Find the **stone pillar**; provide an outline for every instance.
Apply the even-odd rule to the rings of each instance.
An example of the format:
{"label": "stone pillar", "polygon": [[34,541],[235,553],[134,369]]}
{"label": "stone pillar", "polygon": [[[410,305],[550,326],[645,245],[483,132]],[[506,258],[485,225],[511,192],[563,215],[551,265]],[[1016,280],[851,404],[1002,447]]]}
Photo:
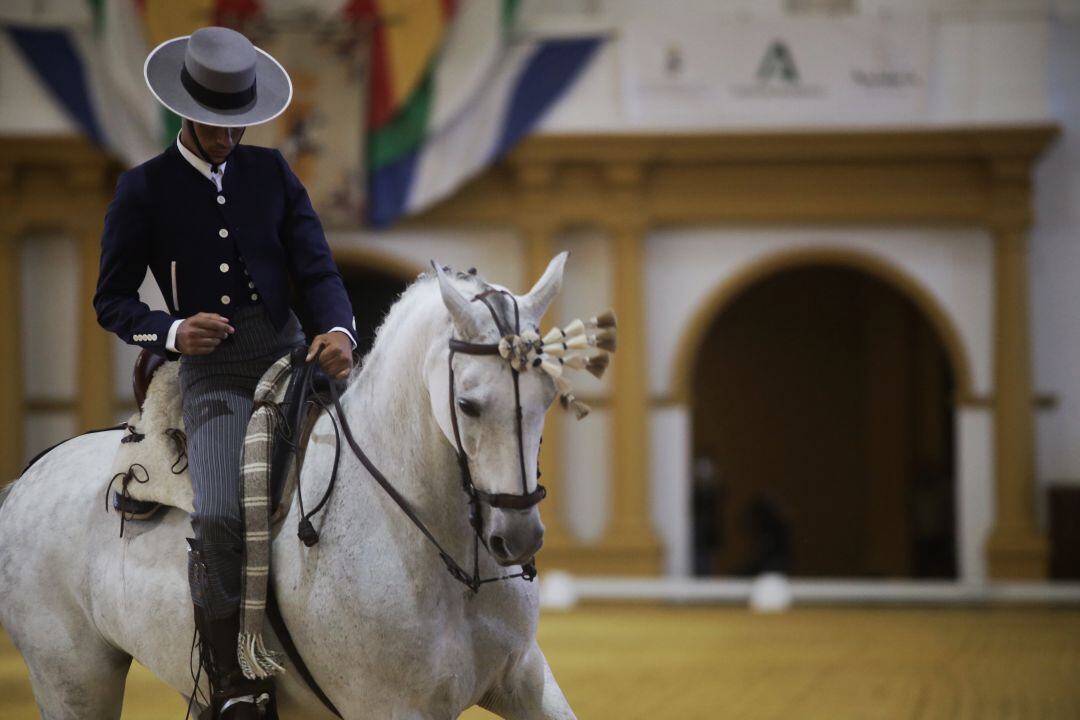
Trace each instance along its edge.
{"label": "stone pillar", "polygon": [[[526,291],[540,278],[556,251],[555,235],[558,230],[558,220],[552,216],[550,195],[553,173],[550,165],[536,164],[519,167],[517,178],[517,205],[514,213],[522,241],[523,271],[522,291]],[[546,415],[539,463],[542,474],[541,481],[549,492],[541,507],[545,531],[544,549],[539,559],[543,565],[550,559],[560,562],[563,555],[572,553],[573,539],[566,525],[565,508],[565,496],[562,487],[560,452],[563,412],[556,404]],[[555,298],[540,323],[540,333],[559,321],[559,299]]]}
{"label": "stone pillar", "polygon": [[24,401],[21,338],[19,237],[22,231],[17,205],[16,172],[13,164],[0,163],[0,487],[13,479],[22,468],[23,452],[23,417]]}
{"label": "stone pillar", "polygon": [[21,332],[22,326],[20,308],[20,258],[17,227],[10,213],[14,212],[13,203],[9,201],[9,187],[0,187],[0,214],[0,247],[0,333],[0,432],[0,487],[14,479],[21,470],[23,463],[23,419],[24,401]]}
{"label": "stone pillar", "polygon": [[612,503],[609,526],[602,541],[613,572],[632,574],[656,574],[660,568],[660,548],[652,526],[650,508],[649,407],[644,306],[644,242],[647,230],[647,219],[644,215],[642,192],[642,171],[639,166],[614,164],[606,168],[606,181],[611,187],[611,201],[605,223],[613,251],[613,306],[618,319],[618,349],[613,359],[611,491]]}
{"label": "stone pillar", "polygon": [[1027,232],[1030,221],[1028,163],[1020,160],[995,162],[992,225],[995,243],[995,441],[995,517],[987,548],[989,575],[995,579],[1039,579],[1047,576],[1048,549],[1047,541],[1037,525],[1035,511],[1036,481],[1034,459],[1033,399],[1029,319]]}
{"label": "stone pillar", "polygon": [[79,354],[77,417],[80,431],[110,426],[116,422],[114,407],[114,393],[112,369],[112,347],[109,334],[98,325],[92,300],[98,276],[100,249],[101,222],[104,216],[104,206],[101,212],[87,222],[73,228],[78,245],[80,289],[78,296],[78,307],[74,309],[79,318],[79,340],[77,350]]}

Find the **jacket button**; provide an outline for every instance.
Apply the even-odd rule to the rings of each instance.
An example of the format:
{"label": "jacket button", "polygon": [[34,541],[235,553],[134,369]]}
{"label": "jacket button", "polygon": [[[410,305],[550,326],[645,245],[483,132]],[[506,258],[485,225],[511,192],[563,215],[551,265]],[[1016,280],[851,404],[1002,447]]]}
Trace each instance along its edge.
{"label": "jacket button", "polygon": [[257,293],[252,293],[250,297],[252,301],[257,301],[259,296],[258,295]]}
{"label": "jacket button", "polygon": [[248,286],[250,289],[254,289],[255,287],[255,286],[254,282],[250,281],[248,282]]}
{"label": "jacket button", "polygon": [[221,273],[227,273],[229,270],[229,265],[226,263],[222,263],[219,265],[219,269]]}
{"label": "jacket button", "polygon": [[220,300],[222,304],[227,305],[231,302],[231,298],[227,295],[223,295]]}
{"label": "jacket button", "polygon": [[226,203],[226,198],[222,195],[218,195],[217,198],[217,204],[222,205]]}
{"label": "jacket button", "polygon": [[228,230],[222,227],[219,231],[219,236],[222,238],[227,238],[229,234]]}

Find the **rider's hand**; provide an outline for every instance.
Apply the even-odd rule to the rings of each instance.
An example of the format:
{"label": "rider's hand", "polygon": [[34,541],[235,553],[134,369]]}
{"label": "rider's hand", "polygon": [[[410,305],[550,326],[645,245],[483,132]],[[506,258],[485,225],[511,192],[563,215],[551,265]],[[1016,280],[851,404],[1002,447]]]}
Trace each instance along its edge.
{"label": "rider's hand", "polygon": [[333,331],[316,336],[313,340],[307,355],[307,361],[311,361],[321,347],[322,352],[319,358],[321,367],[330,377],[340,380],[347,378],[352,367],[352,343],[348,335],[340,331]]}
{"label": "rider's hand", "polygon": [[184,319],[177,329],[175,345],[180,353],[188,355],[205,355],[210,353],[229,335],[235,332],[234,328],[230,325],[227,318],[217,314],[203,312]]}

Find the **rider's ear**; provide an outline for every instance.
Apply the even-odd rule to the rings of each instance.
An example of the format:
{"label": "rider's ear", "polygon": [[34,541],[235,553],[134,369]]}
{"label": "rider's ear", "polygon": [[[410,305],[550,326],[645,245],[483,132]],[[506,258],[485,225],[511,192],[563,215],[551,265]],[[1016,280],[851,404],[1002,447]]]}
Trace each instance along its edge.
{"label": "rider's ear", "polygon": [[436,272],[443,301],[459,334],[464,338],[476,338],[480,333],[480,322],[476,314],[477,310],[476,306],[468,301],[454,286],[450,279],[439,265],[432,260],[432,265]]}
{"label": "rider's ear", "polygon": [[526,315],[534,318],[538,321],[542,318],[552,301],[560,293],[566,261],[569,255],[569,251],[563,251],[552,259],[543,274],[526,296],[521,299],[521,305]]}

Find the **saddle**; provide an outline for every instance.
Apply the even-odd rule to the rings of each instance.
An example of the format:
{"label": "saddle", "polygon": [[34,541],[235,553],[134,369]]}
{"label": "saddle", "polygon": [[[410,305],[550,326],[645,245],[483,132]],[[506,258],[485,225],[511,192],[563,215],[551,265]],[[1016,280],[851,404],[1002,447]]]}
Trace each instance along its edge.
{"label": "saddle", "polygon": [[[125,431],[113,465],[113,481],[110,487],[112,508],[121,514],[122,521],[149,519],[164,507],[175,507],[191,513],[193,509],[193,494],[187,463],[187,441],[184,429],[179,378],[179,363],[166,361],[163,357],[144,349],[137,358],[132,375],[133,393],[138,409],[124,425]],[[307,350],[298,347],[290,357],[293,369],[287,386],[277,399],[287,428],[293,429],[289,437],[276,437],[273,446],[271,472],[271,523],[280,520],[288,506],[281,501],[290,496],[295,486],[309,434],[319,413],[318,405],[310,402],[310,387],[315,386],[318,395],[325,393],[328,380],[320,373],[315,374],[313,383],[303,382],[304,374],[295,370],[304,365]]]}

